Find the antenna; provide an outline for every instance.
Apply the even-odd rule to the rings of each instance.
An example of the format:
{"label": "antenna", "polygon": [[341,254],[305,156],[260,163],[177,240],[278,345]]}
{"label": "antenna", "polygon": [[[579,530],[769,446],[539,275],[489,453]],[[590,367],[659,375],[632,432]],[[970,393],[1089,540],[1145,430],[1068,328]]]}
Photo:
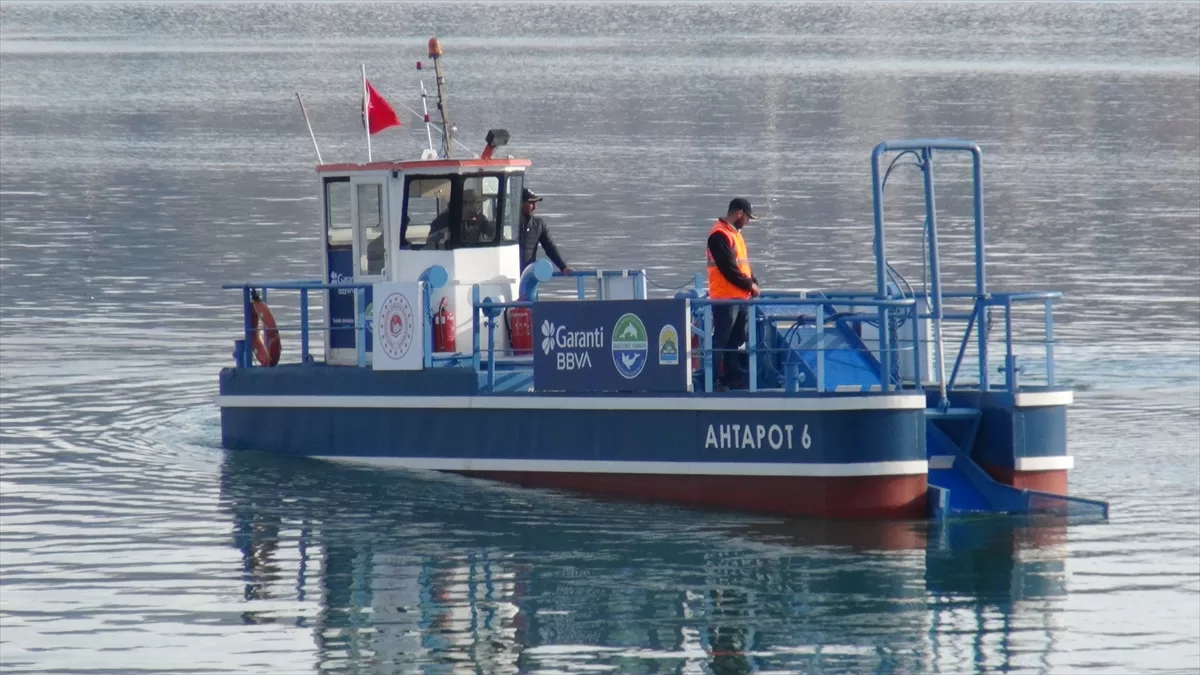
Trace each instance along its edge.
{"label": "antenna", "polygon": [[314,145],[318,159],[319,164],[323,164],[323,162],[316,139],[311,126],[307,112],[302,100],[300,93],[296,91],[296,95],[304,118]]}
{"label": "antenna", "polygon": [[362,81],[361,85],[362,97],[362,121],[367,142],[368,158],[368,162],[372,162],[370,121],[370,104],[371,104],[367,87],[367,80],[365,74],[365,64],[362,64]]}
{"label": "antenna", "polygon": [[[427,92],[423,80],[420,81],[423,110],[423,118],[426,127],[429,149],[433,151],[432,135],[430,125],[430,116],[428,111],[427,98]],[[418,68],[420,68],[420,64],[418,61]]]}
{"label": "antenna", "polygon": [[439,40],[435,37],[428,41],[428,55],[434,62],[438,100],[437,105],[442,117],[443,145],[443,153],[445,158],[449,159],[451,155],[452,139],[452,130],[446,105],[445,86],[445,80],[442,70],[440,58],[442,54],[442,49]]}

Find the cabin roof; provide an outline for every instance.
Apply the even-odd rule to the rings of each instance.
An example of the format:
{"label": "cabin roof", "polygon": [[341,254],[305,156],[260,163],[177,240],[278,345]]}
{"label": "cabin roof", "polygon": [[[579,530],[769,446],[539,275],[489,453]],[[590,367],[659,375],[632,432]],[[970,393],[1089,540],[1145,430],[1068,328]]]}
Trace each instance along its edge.
{"label": "cabin roof", "polygon": [[316,167],[317,173],[387,170],[412,171],[431,169],[499,169],[531,166],[532,162],[527,159],[493,158],[491,159],[444,159],[397,161],[393,160],[372,162],[363,164],[351,163],[321,164]]}

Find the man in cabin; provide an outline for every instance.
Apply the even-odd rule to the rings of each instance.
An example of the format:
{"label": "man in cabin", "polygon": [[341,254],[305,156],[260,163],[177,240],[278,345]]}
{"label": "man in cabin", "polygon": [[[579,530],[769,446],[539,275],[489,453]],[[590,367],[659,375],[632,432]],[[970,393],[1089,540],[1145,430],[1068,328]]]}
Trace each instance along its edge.
{"label": "man in cabin", "polygon": [[[743,198],[735,198],[729,203],[726,216],[717,219],[708,236],[706,251],[708,278],[708,291],[710,299],[729,300],[745,300],[759,296],[758,281],[752,271],[742,230],[749,221],[755,219],[749,201]],[[713,350],[726,350],[721,353],[724,370],[716,383],[719,391],[746,387],[737,350],[747,338],[748,309],[746,305],[712,305],[713,321]]]}
{"label": "man in cabin", "polygon": [[520,234],[519,244],[520,256],[520,270],[524,271],[527,266],[535,262],[538,248],[540,244],[554,264],[564,273],[569,273],[573,270],[568,266],[559,252],[549,233],[548,227],[543,218],[532,216],[538,204],[543,198],[523,187],[522,194]]}
{"label": "man in cabin", "polygon": [[480,193],[474,190],[465,190],[464,195],[462,237],[465,242],[472,243],[487,243],[493,241],[495,234],[495,229],[494,225],[483,212],[483,206],[484,198]]}

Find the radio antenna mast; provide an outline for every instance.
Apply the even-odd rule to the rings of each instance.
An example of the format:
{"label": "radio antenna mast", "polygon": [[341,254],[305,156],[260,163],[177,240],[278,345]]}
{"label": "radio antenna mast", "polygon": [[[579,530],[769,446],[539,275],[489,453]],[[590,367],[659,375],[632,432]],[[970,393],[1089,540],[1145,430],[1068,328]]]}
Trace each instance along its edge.
{"label": "radio antenna mast", "polygon": [[443,156],[447,159],[451,158],[452,138],[452,130],[446,105],[445,82],[440,59],[442,55],[442,49],[439,40],[435,37],[428,41],[428,55],[434,62],[438,100],[437,106],[441,114],[443,137]]}

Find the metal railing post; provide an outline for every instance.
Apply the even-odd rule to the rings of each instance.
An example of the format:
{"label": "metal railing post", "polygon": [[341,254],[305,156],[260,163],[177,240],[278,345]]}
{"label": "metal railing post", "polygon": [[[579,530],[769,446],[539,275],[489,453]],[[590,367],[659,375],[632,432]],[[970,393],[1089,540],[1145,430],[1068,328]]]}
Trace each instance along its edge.
{"label": "metal railing post", "polygon": [[[983,192],[982,185],[981,150],[976,146],[972,146],[970,150],[972,154],[972,167],[975,238],[975,274],[977,302],[983,303],[987,298]],[[981,305],[981,312],[978,318],[978,342],[980,385],[981,391],[987,391],[989,387],[988,358],[988,350],[987,341],[990,330],[988,316]]]}
{"label": "metal railing post", "polygon": [[747,321],[748,331],[747,335],[748,365],[748,381],[749,391],[757,391],[758,381],[757,364],[758,366],[757,353],[758,344],[757,335],[757,307],[752,301],[748,305],[748,316]]}
{"label": "metal railing post", "polygon": [[477,283],[472,286],[472,362],[475,372],[480,372],[481,368],[480,345],[480,315],[483,310],[479,307],[480,301],[480,287]]}
{"label": "metal railing post", "polygon": [[362,286],[354,288],[357,309],[355,322],[356,340],[357,364],[359,368],[366,368],[366,305],[365,290]]}
{"label": "metal railing post", "polygon": [[918,307],[915,303],[912,309],[912,324],[913,346],[914,388],[918,391],[923,391],[922,372],[922,359],[920,339],[920,321]]}
{"label": "metal railing post", "polygon": [[1005,364],[1004,368],[1005,372],[1006,388],[1011,393],[1015,393],[1017,388],[1015,365],[1015,359],[1013,351],[1012,323],[1011,319],[1012,313],[1012,303],[1011,298],[1005,298],[1004,307],[1005,333]]}
{"label": "metal railing post", "polygon": [[824,307],[823,303],[819,303],[816,307],[815,317],[816,321],[816,347],[817,351],[816,356],[816,386],[818,393],[825,391],[825,379],[824,328]]}
{"label": "metal railing post", "polygon": [[879,342],[880,354],[881,386],[883,392],[891,391],[891,353],[889,317],[888,306],[882,305],[878,309],[879,321]]}
{"label": "metal railing post", "polygon": [[300,295],[301,335],[301,363],[310,363],[309,348],[309,343],[308,288],[300,288]]}
{"label": "metal railing post", "polygon": [[1053,330],[1053,298],[1046,298],[1045,303],[1045,313],[1044,317],[1045,323],[1044,333],[1045,345],[1045,358],[1046,362],[1045,367],[1046,372],[1047,386],[1051,387],[1055,386],[1054,358],[1053,343],[1054,345]]}
{"label": "metal railing post", "polygon": [[251,288],[247,285],[243,287],[244,335],[244,344],[241,356],[242,360],[241,367],[253,367],[253,334],[254,323],[252,319],[251,294]]}
{"label": "metal railing post", "polygon": [[420,295],[422,308],[420,313],[422,321],[423,363],[423,368],[430,368],[433,364],[433,329],[432,285],[419,280],[418,285],[418,291]]}
{"label": "metal railing post", "polygon": [[488,366],[487,383],[489,392],[494,392],[495,382],[495,354],[494,350],[495,342],[495,325],[496,321],[495,317],[490,316],[487,318],[488,334]]}
{"label": "metal railing post", "polygon": [[710,394],[713,390],[713,355],[712,328],[713,320],[711,303],[706,303],[703,310],[703,350],[704,378],[705,392]]}

